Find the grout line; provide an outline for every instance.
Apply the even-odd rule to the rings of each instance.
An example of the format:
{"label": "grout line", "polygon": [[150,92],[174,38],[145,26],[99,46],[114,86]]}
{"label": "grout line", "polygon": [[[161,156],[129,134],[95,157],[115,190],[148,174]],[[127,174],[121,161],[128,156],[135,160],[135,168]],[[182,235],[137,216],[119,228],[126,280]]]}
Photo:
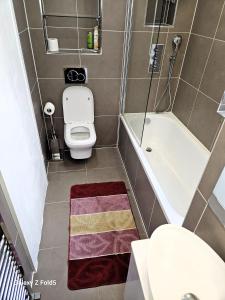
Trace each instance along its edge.
{"label": "grout line", "polygon": [[202,74],[198,88],[198,90],[194,101],[193,104],[189,119],[187,124],[187,128],[190,124],[191,120],[194,110],[197,100],[199,92],[200,92],[200,88],[202,84],[205,74],[212,51],[215,41],[216,36],[219,26],[223,13],[225,5],[225,0],[224,2],[221,11],[216,28],[212,41],[212,43],[208,54],[204,68]]}
{"label": "grout line", "polygon": [[206,97],[210,100],[218,105],[220,104],[214,99],[209,96],[200,90],[201,89],[197,90],[199,89],[197,88],[193,85],[185,80],[181,77],[180,80],[182,81],[194,89],[199,93],[200,93]]}
{"label": "grout line", "polygon": [[30,88],[30,90],[31,96],[35,88],[38,83],[38,82],[37,78],[34,79],[36,79],[34,84],[32,88],[31,90]]}
{"label": "grout line", "polygon": [[219,136],[220,129],[221,129],[224,122],[224,119],[221,119],[221,121],[216,131],[215,137],[214,138],[210,146],[211,151],[210,149],[211,152],[213,147],[213,146],[215,143],[217,139],[218,134]]}
{"label": "grout line", "polygon": [[206,36],[204,35],[199,34],[195,33],[191,33],[192,35],[204,38],[209,39],[220,42],[225,43],[225,40],[222,40],[215,37],[216,38]]}
{"label": "grout line", "polygon": [[21,35],[25,32],[28,31],[28,27],[26,27],[26,28],[19,32],[17,33],[20,35]]}
{"label": "grout line", "polygon": [[222,125],[221,125],[217,135],[215,139],[215,141],[211,151],[211,156],[210,154],[209,161],[210,159],[212,154],[216,146],[217,142],[219,139],[220,133],[222,132],[223,128],[224,125],[225,127],[225,120],[223,120]]}
{"label": "grout line", "polygon": [[66,203],[70,203],[69,199],[68,201],[64,201],[52,202],[45,202],[45,206],[48,205],[62,204]]}
{"label": "grout line", "polygon": [[197,229],[197,227],[198,227],[200,223],[207,208],[209,204],[206,204],[205,208],[204,208],[202,213],[197,223],[193,232],[195,233]]}
{"label": "grout line", "polygon": [[[80,36],[79,25],[79,21],[78,14],[79,16],[78,11],[78,4],[77,0],[75,0],[76,12],[75,11],[77,18],[76,23],[76,27],[78,38],[78,49],[80,49]],[[79,50],[78,52],[79,62],[80,68],[82,64],[81,61],[81,54]]]}
{"label": "grout line", "polygon": [[[63,173],[72,172],[81,172],[86,170],[85,166],[84,168],[80,169],[76,169],[62,170],[52,171],[48,171],[49,174]],[[51,163],[50,161],[49,163]],[[53,163],[55,163],[54,161]]]}
{"label": "grout line", "polygon": [[207,205],[208,202],[205,198],[204,196],[201,192],[199,188],[197,188],[197,190],[203,199],[206,203]]}
{"label": "grout line", "polygon": [[53,250],[56,249],[67,248],[67,246],[56,246],[54,247],[40,248],[39,251]]}

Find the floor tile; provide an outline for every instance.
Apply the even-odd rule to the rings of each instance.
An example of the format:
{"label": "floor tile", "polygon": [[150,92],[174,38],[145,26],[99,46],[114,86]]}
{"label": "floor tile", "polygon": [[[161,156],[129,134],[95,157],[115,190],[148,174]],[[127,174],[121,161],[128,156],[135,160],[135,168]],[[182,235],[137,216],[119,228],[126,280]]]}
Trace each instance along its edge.
{"label": "floor tile", "polygon": [[129,187],[128,181],[127,180],[126,175],[122,167],[111,167],[113,168],[94,169],[87,170],[87,179],[88,183],[109,182],[107,181],[124,181],[127,187]]}
{"label": "floor tile", "polygon": [[57,162],[49,162],[48,172],[55,172],[68,171],[72,171],[85,170],[85,160],[75,160],[71,158],[70,153],[69,151],[65,151],[65,157],[64,161]]}
{"label": "floor tile", "polygon": [[110,167],[120,166],[121,164],[117,148],[99,148],[97,149],[93,149],[93,153],[91,158],[87,160],[87,165],[86,163],[87,169],[99,168],[103,168]]}
{"label": "floor tile", "polygon": [[114,285],[104,286],[99,288],[99,300],[123,300],[124,298],[124,292],[125,284],[117,284],[119,285]]}
{"label": "floor tile", "polygon": [[[41,249],[46,249],[39,252],[39,259],[38,270],[33,279],[40,280],[56,280],[56,286],[42,285],[34,286],[34,291],[41,292],[42,300],[111,300],[123,300],[124,284],[99,287],[91,289],[87,289],[76,291],[70,291],[67,287],[68,232],[69,220],[69,199],[70,187],[75,184],[79,184],[96,182],[115,181],[125,181],[131,204],[138,229],[142,232],[143,230],[141,221],[138,218],[138,213],[126,174],[121,162],[120,157],[116,148],[105,148],[103,149],[94,149],[92,158],[84,162],[77,162],[68,158],[65,162],[55,165],[51,164],[49,170],[49,183],[45,208],[43,230],[42,234]],[[144,234],[140,233],[141,237]]]}
{"label": "floor tile", "polygon": [[45,205],[44,217],[44,221],[42,233],[42,238],[41,242],[40,249],[47,248],[63,246],[67,247],[68,243],[69,223],[69,202],[65,202],[63,203],[59,203],[49,204]]}
{"label": "floor tile", "polygon": [[49,183],[47,192],[46,203],[58,202],[65,201],[69,201],[70,189],[72,185],[86,183],[87,180],[86,175],[86,171],[79,171],[75,172],[65,172],[49,173],[48,175]]}
{"label": "floor tile", "polygon": [[[44,300],[99,300],[99,288],[74,291],[72,291],[67,288],[67,254],[68,256],[67,248],[64,247],[55,249],[40,251],[39,256],[39,267],[38,271],[34,276],[34,283],[39,285],[34,285],[34,291],[41,293],[41,299]],[[43,285],[42,283],[43,281],[47,282],[48,281],[55,280],[57,285]]]}

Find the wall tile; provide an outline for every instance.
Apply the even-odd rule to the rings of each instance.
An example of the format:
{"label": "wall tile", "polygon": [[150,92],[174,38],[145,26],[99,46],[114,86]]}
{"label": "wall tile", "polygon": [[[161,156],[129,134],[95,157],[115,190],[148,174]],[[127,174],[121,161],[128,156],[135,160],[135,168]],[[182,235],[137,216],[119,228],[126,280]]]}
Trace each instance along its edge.
{"label": "wall tile", "polygon": [[188,128],[206,147],[211,150],[212,145],[217,134],[218,130],[221,125],[223,120],[221,116],[217,112],[218,104],[213,101],[204,95],[199,93],[197,97],[196,102],[193,108],[193,112],[191,116],[190,123],[188,124]]}
{"label": "wall tile", "polygon": [[223,94],[225,89],[224,85],[225,79],[225,69],[223,63],[225,60],[225,42],[215,41],[212,49],[206,69],[200,89],[209,96],[216,100],[219,103]]}
{"label": "wall tile", "polygon": [[[35,0],[25,0],[26,9],[27,11],[27,15],[28,19],[29,27],[34,28],[42,28],[41,9],[40,11],[39,1]],[[18,0],[14,0],[16,1]]]}
{"label": "wall tile", "polygon": [[59,0],[53,0],[55,1],[49,0],[44,0],[44,5],[45,11],[46,13],[57,14],[75,14],[75,16],[77,12],[76,7],[76,1],[72,0],[63,1]]}
{"label": "wall tile", "polygon": [[43,127],[41,131],[42,132],[39,132],[40,141],[43,155],[46,169],[47,169],[48,159],[49,151],[47,138],[46,133],[45,127]]}
{"label": "wall tile", "polygon": [[174,65],[172,77],[176,77],[180,76],[181,69],[183,64],[184,57],[187,46],[189,34],[181,33],[177,32],[179,33],[169,33],[168,35],[165,52],[162,70],[161,75],[163,77],[167,77],[169,68],[170,56],[171,56],[173,51],[172,48],[172,40],[175,35],[181,35],[182,37],[182,43],[180,47],[177,55],[175,64]]}
{"label": "wall tile", "polygon": [[[161,111],[168,110],[169,106],[171,109],[172,105],[169,105],[172,104],[174,101],[174,97],[176,92],[178,81],[178,79],[172,78],[170,84],[171,100],[170,99],[168,88],[166,94],[165,91],[166,89],[168,84],[168,80],[166,79],[159,79],[159,85],[158,90],[156,103],[157,109],[157,111]],[[169,102],[171,101],[171,103]]]}
{"label": "wall tile", "polygon": [[38,84],[36,83],[31,95],[33,106],[34,111],[36,119],[36,121],[39,133],[39,135],[41,131],[44,126],[43,114],[42,109],[40,96],[38,86]]}
{"label": "wall tile", "polygon": [[[53,119],[55,130],[59,140],[60,148],[63,149],[67,149],[67,147],[64,142],[64,120],[63,118],[55,117]],[[50,118],[47,118],[46,116],[45,120],[47,128],[48,134],[49,136],[51,128]]]}
{"label": "wall tile", "polygon": [[196,87],[198,87],[199,86],[202,75],[206,62],[212,42],[212,40],[207,38],[202,37],[193,35],[191,35],[187,51],[185,58],[184,65],[182,71],[181,78],[188,82]]}
{"label": "wall tile", "polygon": [[123,49],[123,40],[124,36],[122,32],[118,32],[102,31],[102,40],[103,44],[102,45],[103,49],[102,55],[81,55],[81,59],[82,65],[88,68],[89,78],[120,78],[121,76],[122,57]]}
{"label": "wall tile", "polygon": [[134,0],[133,15],[133,30],[138,31],[152,31],[152,27],[150,26],[145,26],[146,14],[147,4],[147,0]]}
{"label": "wall tile", "polygon": [[31,29],[31,33],[32,41],[34,52],[38,75],[38,77],[43,78],[64,78],[64,68],[74,66],[79,66],[79,59],[78,55],[72,55],[50,54],[46,54],[44,40],[43,31],[40,29]]}
{"label": "wall tile", "polygon": [[138,204],[145,226],[146,229],[148,229],[149,224],[154,202],[155,200],[155,195],[147,177],[140,162],[138,162],[137,172],[136,177],[136,183],[134,189],[134,190]]}
{"label": "wall tile", "polygon": [[207,204],[206,202],[200,193],[197,191],[193,199],[190,207],[184,221],[183,226],[191,231],[195,231],[194,230],[197,225],[200,218]]}
{"label": "wall tile", "polygon": [[48,37],[51,38],[57,38],[59,43],[59,48],[63,48],[76,49],[78,48],[78,32],[77,28],[54,28],[48,27]]}
{"label": "wall tile", "polygon": [[118,116],[102,116],[100,117],[96,117],[95,120],[95,126],[97,138],[96,145],[96,147],[109,146],[113,146],[117,144],[117,140],[118,120]]}
{"label": "wall tile", "polygon": [[156,228],[164,224],[166,224],[168,223],[162,210],[159,204],[157,199],[156,198],[155,202],[151,219],[148,230],[148,233],[149,237],[150,237]]}
{"label": "wall tile", "polygon": [[214,249],[223,260],[225,260],[225,231],[224,227],[219,221],[215,214],[212,211],[208,206],[196,230],[196,234],[205,241]]}
{"label": "wall tile", "polygon": [[114,0],[103,0],[103,30],[117,30],[124,31],[125,27],[125,23],[126,5],[126,0],[121,0],[116,2],[116,6]]}
{"label": "wall tile", "polygon": [[39,83],[42,97],[43,105],[48,101],[52,102],[55,106],[55,112],[54,116],[57,117],[63,117],[62,98],[62,96],[64,89],[69,86],[65,84],[64,79],[39,79]]}
{"label": "wall tile", "polygon": [[225,145],[225,124],[223,121],[223,125],[219,134],[210,158],[200,183],[199,188],[205,199],[207,199],[210,197],[219,177],[225,165],[225,157],[224,153]]}
{"label": "wall tile", "polygon": [[196,2],[196,0],[187,0],[189,1],[184,0],[182,1],[178,1],[177,14],[176,12],[175,22],[174,26],[169,29],[170,32],[188,32],[190,31],[193,18],[195,10]]}
{"label": "wall tile", "polygon": [[90,79],[89,78],[88,83],[86,86],[90,88],[92,91],[94,96],[95,106],[95,114],[96,116],[103,115],[118,115],[119,113],[120,91],[120,86],[121,80],[119,79]]}
{"label": "wall tile", "polygon": [[81,16],[98,16],[98,0],[77,0],[78,14]]}
{"label": "wall tile", "polygon": [[150,84],[150,79],[128,79],[127,84],[127,91],[125,107],[125,112],[128,113],[134,113],[145,112],[148,100],[148,95]]}
{"label": "wall tile", "polygon": [[223,9],[223,11],[219,25],[216,35],[217,40],[218,39],[225,40],[225,9]]}
{"label": "wall tile", "polygon": [[174,105],[173,109],[173,113],[187,126],[188,122],[192,109],[197,93],[197,90],[196,90],[192,87],[186,83],[180,79],[178,89],[176,96]]}
{"label": "wall tile", "polygon": [[26,18],[24,5],[23,0],[13,0],[13,4],[15,13],[16,19],[18,30],[19,33],[27,28],[27,23]]}
{"label": "wall tile", "polygon": [[224,1],[222,0],[214,0],[212,6],[212,1],[210,0],[199,0],[197,8],[194,22],[192,32],[197,34],[204,35],[209,37],[213,37],[216,31],[216,29],[218,22],[219,17],[221,13],[222,8]]}
{"label": "wall tile", "polygon": [[36,75],[34,63],[33,58],[30,41],[28,32],[27,30],[25,31],[19,35],[24,59],[27,75],[28,80],[30,88],[30,90],[32,90],[36,81]]}
{"label": "wall tile", "polygon": [[157,96],[157,92],[158,88],[159,80],[158,78],[152,78],[150,84],[149,82],[150,86],[150,91],[149,95],[147,111],[149,112],[153,112],[154,111],[156,96]]}
{"label": "wall tile", "polygon": [[132,46],[130,50],[130,57],[128,75],[129,78],[148,78],[152,75],[149,72],[149,51],[151,38],[152,34],[149,32],[133,32],[132,37],[131,44]]}

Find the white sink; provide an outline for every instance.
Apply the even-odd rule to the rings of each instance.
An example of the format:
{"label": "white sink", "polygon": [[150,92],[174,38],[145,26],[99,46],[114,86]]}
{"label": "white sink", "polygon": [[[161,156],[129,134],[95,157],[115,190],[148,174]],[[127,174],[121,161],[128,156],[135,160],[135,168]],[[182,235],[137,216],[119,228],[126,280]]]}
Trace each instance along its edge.
{"label": "white sink", "polygon": [[225,264],[221,258],[202,240],[194,234],[184,228],[172,225],[163,225],[154,232],[148,243],[148,254],[147,258],[148,268],[148,274],[151,292],[154,300],[181,300],[186,293],[192,293],[200,300],[225,300]]}

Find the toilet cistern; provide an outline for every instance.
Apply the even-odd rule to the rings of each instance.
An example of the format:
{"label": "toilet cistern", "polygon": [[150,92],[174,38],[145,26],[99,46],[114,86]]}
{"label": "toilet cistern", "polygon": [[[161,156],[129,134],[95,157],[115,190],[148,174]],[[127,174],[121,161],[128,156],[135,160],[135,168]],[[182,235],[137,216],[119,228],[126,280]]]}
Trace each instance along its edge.
{"label": "toilet cistern", "polygon": [[71,157],[74,159],[86,159],[92,156],[92,149],[96,141],[96,134],[94,124],[94,98],[92,92],[89,88],[81,86],[72,86],[65,89],[63,93],[63,102],[64,124],[64,138],[66,144],[70,150]]}

